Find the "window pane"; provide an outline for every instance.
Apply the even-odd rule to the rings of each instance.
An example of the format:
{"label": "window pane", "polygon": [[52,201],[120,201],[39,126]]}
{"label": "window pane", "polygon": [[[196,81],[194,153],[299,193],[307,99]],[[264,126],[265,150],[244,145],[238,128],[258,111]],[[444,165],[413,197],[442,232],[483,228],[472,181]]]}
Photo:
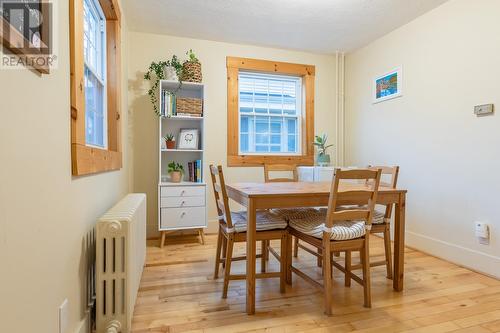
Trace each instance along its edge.
{"label": "window pane", "polygon": [[297,119],[289,119],[287,120],[288,124],[288,134],[296,134],[296,127]]}
{"label": "window pane", "polygon": [[248,122],[249,124],[249,117],[243,116],[241,117],[240,126],[241,126],[240,131],[242,133],[248,133],[249,131]]}
{"label": "window pane", "polygon": [[281,124],[282,120],[281,118],[275,119],[273,116],[273,119],[271,121],[271,133],[276,133],[281,134]]}
{"label": "window pane", "polygon": [[255,140],[256,144],[269,144],[269,135],[265,134],[256,134],[255,136]]}
{"label": "window pane", "polygon": [[269,146],[265,145],[266,146],[262,145],[256,145],[256,147],[255,151],[258,152],[269,152]]}
{"label": "window pane", "polygon": [[279,144],[280,146],[281,142],[281,135],[272,135],[271,138],[271,144]]}
{"label": "window pane", "polygon": [[296,152],[297,142],[297,136],[293,135],[288,135],[288,152]]}
{"label": "window pane", "polygon": [[269,117],[257,117],[256,120],[256,127],[255,132],[258,133],[268,133],[269,129]]}
{"label": "window pane", "polygon": [[104,138],[105,124],[105,120],[103,106],[103,92],[104,90],[102,85],[87,67],[85,70],[85,97],[86,119],[86,140],[87,144],[103,147],[105,146]]}
{"label": "window pane", "polygon": [[240,134],[240,148],[241,152],[249,152],[249,135],[247,134]]}

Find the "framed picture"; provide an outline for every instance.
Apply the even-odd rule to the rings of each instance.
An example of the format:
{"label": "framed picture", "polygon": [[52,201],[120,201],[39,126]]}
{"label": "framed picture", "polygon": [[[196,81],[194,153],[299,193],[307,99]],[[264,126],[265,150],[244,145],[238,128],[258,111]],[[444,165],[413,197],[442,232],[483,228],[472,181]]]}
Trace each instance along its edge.
{"label": "framed picture", "polygon": [[198,149],[199,147],[199,130],[197,129],[181,129],[179,134],[178,145],[177,149]]}
{"label": "framed picture", "polygon": [[399,67],[391,71],[375,78],[373,82],[373,103],[376,103],[391,99],[402,96],[402,69],[403,68]]}
{"label": "framed picture", "polygon": [[[54,58],[52,56],[53,41],[51,40],[52,26],[52,3],[47,0],[0,0],[0,43],[3,44],[4,54],[2,57],[2,65],[6,66],[12,63],[20,63],[29,68],[33,68],[41,73],[47,74],[50,72],[49,68]],[[15,54],[19,60],[15,60],[11,59],[12,55],[5,54],[6,49],[11,54]]]}

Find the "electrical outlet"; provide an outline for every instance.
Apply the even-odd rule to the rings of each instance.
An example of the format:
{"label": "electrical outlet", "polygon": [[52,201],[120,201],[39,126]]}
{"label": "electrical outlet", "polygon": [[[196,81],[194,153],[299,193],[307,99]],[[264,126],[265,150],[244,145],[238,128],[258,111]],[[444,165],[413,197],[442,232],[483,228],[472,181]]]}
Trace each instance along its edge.
{"label": "electrical outlet", "polygon": [[483,222],[475,222],[475,236],[477,237],[480,244],[487,245],[489,244],[489,225]]}
{"label": "electrical outlet", "polygon": [[69,320],[68,315],[69,317],[68,306],[68,301],[66,298],[61,305],[59,307],[59,333],[68,333],[69,331],[68,327],[69,325]]}
{"label": "electrical outlet", "polygon": [[485,104],[483,105],[478,105],[474,107],[474,113],[478,116],[482,116],[486,115],[493,114],[494,110],[493,108],[493,104]]}

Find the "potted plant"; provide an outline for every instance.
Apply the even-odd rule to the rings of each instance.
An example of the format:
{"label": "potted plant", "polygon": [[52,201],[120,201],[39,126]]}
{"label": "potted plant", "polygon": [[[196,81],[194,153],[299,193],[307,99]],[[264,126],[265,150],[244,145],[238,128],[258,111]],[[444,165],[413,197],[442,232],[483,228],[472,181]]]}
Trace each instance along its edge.
{"label": "potted plant", "polygon": [[144,76],[144,79],[152,82],[153,83],[151,87],[148,91],[149,96],[155,112],[159,117],[161,114],[159,108],[159,102],[158,98],[159,86],[160,80],[163,80],[167,78],[167,72],[171,71],[166,69],[170,67],[174,67],[177,77],[181,77],[182,72],[182,68],[183,68],[178,59],[177,56],[174,55],[171,60],[155,62],[152,62]]}
{"label": "potted plant", "polygon": [[196,56],[191,49],[185,53],[190,58],[184,62],[182,68],[182,81],[190,82],[194,82],[201,83],[202,81],[202,75],[201,64]]}
{"label": "potted plant", "polygon": [[171,60],[167,62],[164,68],[164,73],[165,79],[175,81],[179,81],[179,77],[181,77],[182,73],[182,65],[180,61],[178,59],[176,55],[173,55]]}
{"label": "potted plant", "polygon": [[176,161],[172,161],[172,162],[168,164],[168,172],[170,176],[171,180],[171,182],[177,183],[181,182],[184,171],[183,166],[179,163],[174,162]]}
{"label": "potted plant", "polygon": [[328,166],[330,163],[330,155],[326,153],[328,148],[333,146],[333,144],[327,145],[327,136],[328,135],[324,134],[321,136],[315,136],[315,140],[313,144],[318,148],[317,164],[320,166]]}
{"label": "potted plant", "polygon": [[175,149],[175,138],[173,134],[171,132],[164,137],[164,139],[166,143],[166,148],[169,149]]}

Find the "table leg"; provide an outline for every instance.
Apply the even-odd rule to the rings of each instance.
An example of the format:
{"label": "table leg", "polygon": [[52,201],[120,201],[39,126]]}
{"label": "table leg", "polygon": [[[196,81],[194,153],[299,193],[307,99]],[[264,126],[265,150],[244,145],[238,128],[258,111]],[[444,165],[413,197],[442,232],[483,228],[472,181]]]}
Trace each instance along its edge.
{"label": "table leg", "polygon": [[253,201],[250,197],[248,201],[247,212],[247,237],[246,242],[247,246],[246,253],[247,258],[246,275],[246,310],[249,315],[255,314],[255,302],[256,258],[256,211],[255,206]]}
{"label": "table leg", "polygon": [[[291,269],[292,261],[292,240],[293,236],[289,234],[286,237],[286,280],[287,284],[292,285],[292,273]],[[295,240],[298,241],[298,240],[299,239]]]}
{"label": "table leg", "polygon": [[406,195],[404,192],[400,196],[395,208],[395,224],[394,228],[395,233],[394,246],[394,263],[393,286],[394,290],[399,291],[403,291],[404,273],[404,261],[405,239],[405,217]]}

